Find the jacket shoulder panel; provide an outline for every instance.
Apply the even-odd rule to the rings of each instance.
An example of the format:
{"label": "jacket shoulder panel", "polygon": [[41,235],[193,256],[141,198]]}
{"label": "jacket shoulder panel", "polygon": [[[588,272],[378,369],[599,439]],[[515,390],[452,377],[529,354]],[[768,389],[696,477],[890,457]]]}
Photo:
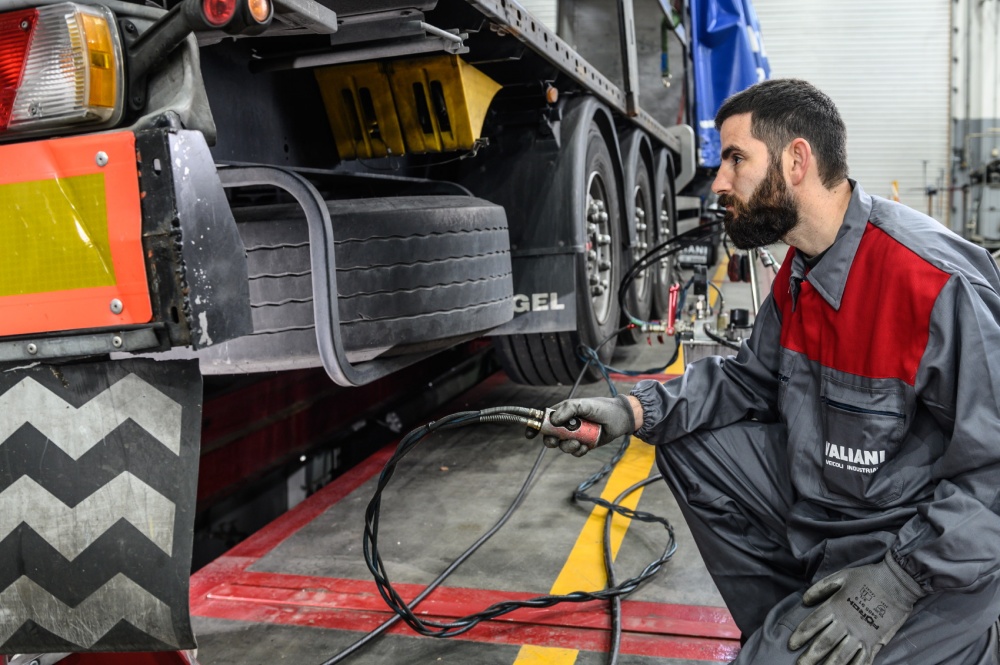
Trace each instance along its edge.
{"label": "jacket shoulder panel", "polygon": [[782,346],[801,353],[824,367],[854,375],[877,379],[894,377],[912,386],[929,337],[931,314],[939,293],[950,278],[949,274],[929,262],[876,226],[869,224],[852,263],[839,310],[830,306],[808,282],[803,282],[798,305],[793,313],[790,307],[783,312]]}

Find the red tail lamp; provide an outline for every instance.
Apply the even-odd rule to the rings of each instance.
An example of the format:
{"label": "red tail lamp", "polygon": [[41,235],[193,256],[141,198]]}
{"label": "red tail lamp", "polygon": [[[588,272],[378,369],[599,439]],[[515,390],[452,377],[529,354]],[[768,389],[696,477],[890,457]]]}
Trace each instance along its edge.
{"label": "red tail lamp", "polygon": [[184,12],[188,25],[195,31],[220,30],[233,35],[253,35],[262,33],[270,25],[274,12],[273,0],[184,0]]}
{"label": "red tail lamp", "polygon": [[238,0],[203,0],[202,5],[202,13],[205,20],[210,26],[217,28],[221,28],[225,26],[232,20],[236,13],[238,6]]}

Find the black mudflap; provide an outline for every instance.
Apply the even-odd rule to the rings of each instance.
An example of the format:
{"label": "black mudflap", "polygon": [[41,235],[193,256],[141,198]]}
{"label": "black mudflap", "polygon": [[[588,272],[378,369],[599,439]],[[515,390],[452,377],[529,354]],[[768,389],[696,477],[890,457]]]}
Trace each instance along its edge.
{"label": "black mudflap", "polygon": [[200,436],[202,385],[197,362],[136,360],[65,365],[44,365],[0,371],[0,653],[155,651],[194,648],[194,639],[188,615],[188,593]]}

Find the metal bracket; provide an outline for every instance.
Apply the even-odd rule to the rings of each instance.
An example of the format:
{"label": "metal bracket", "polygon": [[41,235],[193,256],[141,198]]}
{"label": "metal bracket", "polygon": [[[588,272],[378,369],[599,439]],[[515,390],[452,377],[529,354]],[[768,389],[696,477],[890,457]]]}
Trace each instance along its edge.
{"label": "metal bracket", "polygon": [[468,53],[470,49],[465,44],[468,34],[439,28],[418,20],[419,34],[405,39],[385,40],[361,47],[304,55],[296,55],[258,60],[251,62],[251,71],[260,72],[309,68],[397,57],[405,57],[423,53],[444,52],[457,55]]}
{"label": "metal bracket", "polygon": [[693,128],[688,125],[677,125],[666,129],[666,132],[675,138],[677,143],[677,151],[680,157],[679,169],[675,176],[675,194],[681,191],[694,179],[696,168],[696,159],[695,136]]}
{"label": "metal bracket", "polygon": [[[338,29],[337,13],[314,0],[275,0],[275,21],[279,22],[306,32],[322,34],[334,34]],[[269,30],[267,34],[276,34]]]}
{"label": "metal bracket", "polygon": [[153,327],[66,337],[56,337],[24,338],[0,342],[0,363],[18,361],[35,361],[47,359],[104,355],[114,352],[133,352],[146,351],[159,348],[161,344]]}
{"label": "metal bracket", "polygon": [[618,0],[621,48],[623,67],[626,109],[627,114],[631,117],[637,116],[639,109],[639,77],[633,0]]}

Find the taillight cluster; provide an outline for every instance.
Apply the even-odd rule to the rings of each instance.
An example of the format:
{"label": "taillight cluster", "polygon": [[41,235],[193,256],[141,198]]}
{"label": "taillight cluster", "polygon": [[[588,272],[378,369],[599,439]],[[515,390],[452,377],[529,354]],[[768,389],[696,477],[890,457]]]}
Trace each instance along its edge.
{"label": "taillight cluster", "polygon": [[104,7],[61,3],[37,8],[0,14],[0,135],[30,135],[72,125],[112,125],[121,117],[124,67],[121,43],[112,12]]}
{"label": "taillight cluster", "polygon": [[235,0],[203,0],[202,6],[205,19],[211,26],[220,28],[225,26],[232,20],[235,15],[237,7]]}
{"label": "taillight cluster", "polygon": [[272,0],[183,0],[128,46],[124,47],[114,14],[102,5],[67,2],[43,5],[36,8],[0,13],[0,141],[70,130],[87,131],[115,126],[123,117],[126,86],[133,103],[130,112],[134,115],[142,110],[147,79],[172,50],[194,31],[224,31],[230,34],[258,34],[266,29],[273,17]]}
{"label": "taillight cluster", "polygon": [[186,0],[184,9],[189,23],[198,28],[222,30],[232,34],[256,34],[263,31],[270,23],[273,16],[272,0]]}

